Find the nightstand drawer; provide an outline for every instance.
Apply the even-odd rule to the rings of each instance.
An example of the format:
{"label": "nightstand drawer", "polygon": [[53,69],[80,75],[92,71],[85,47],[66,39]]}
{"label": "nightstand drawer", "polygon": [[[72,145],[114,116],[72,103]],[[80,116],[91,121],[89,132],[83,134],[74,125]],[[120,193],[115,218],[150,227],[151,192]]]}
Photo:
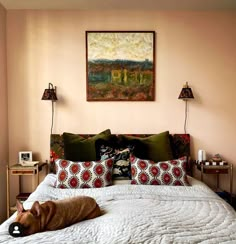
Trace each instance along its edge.
{"label": "nightstand drawer", "polygon": [[210,174],[228,174],[228,169],[219,169],[211,168],[213,169],[208,168],[204,168],[203,171],[203,173]]}
{"label": "nightstand drawer", "polygon": [[32,175],[37,173],[37,171],[35,170],[13,170],[11,171],[12,175]]}

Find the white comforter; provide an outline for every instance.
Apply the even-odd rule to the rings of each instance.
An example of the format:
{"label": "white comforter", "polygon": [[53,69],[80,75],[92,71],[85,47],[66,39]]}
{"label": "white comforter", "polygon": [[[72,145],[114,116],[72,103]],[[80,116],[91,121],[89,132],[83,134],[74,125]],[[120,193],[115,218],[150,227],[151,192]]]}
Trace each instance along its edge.
{"label": "white comforter", "polygon": [[190,177],[191,187],[177,186],[147,186],[125,185],[115,185],[99,189],[58,189],[53,187],[55,180],[55,175],[49,174],[24,204],[25,208],[30,208],[32,204],[35,200],[44,201],[51,199],[61,199],[78,195],[87,195],[95,198],[103,211],[103,215],[94,219],[81,222],[62,230],[38,233],[30,236],[14,238],[8,234],[8,226],[15,219],[15,214],[0,226],[0,243],[44,243],[73,243],[108,244],[145,243],[145,244],[170,243],[236,243],[236,216],[235,212],[226,202],[222,200],[205,185]]}

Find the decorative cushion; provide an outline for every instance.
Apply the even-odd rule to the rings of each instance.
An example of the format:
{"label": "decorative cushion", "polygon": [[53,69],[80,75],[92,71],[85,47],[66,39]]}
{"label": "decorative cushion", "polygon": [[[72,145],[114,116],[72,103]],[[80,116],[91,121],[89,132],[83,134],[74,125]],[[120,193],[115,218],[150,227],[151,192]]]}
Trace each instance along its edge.
{"label": "decorative cushion", "polygon": [[113,158],[115,154],[115,148],[106,144],[102,144],[100,145],[99,145],[98,149],[100,157],[100,160],[108,159],[109,158]]}
{"label": "decorative cushion", "polygon": [[96,145],[95,147],[96,140],[102,139],[105,140],[109,140],[111,135],[111,131],[108,129],[94,136],[87,139],[79,135],[70,133],[63,133],[64,149],[65,159],[75,161],[88,161],[97,160],[98,158],[96,152]]}
{"label": "decorative cushion", "polygon": [[159,134],[152,135],[144,138],[138,138],[140,137],[122,135],[120,136],[121,140],[122,141],[131,144],[132,142],[135,146],[134,153],[137,157],[151,160],[156,161],[163,161],[173,159],[173,156],[170,142],[169,137],[169,131],[166,131]]}
{"label": "decorative cushion", "polygon": [[[190,135],[188,134],[174,134],[169,136],[172,150],[173,154],[173,158],[179,158],[183,156],[190,156]],[[55,172],[55,160],[59,158],[62,159],[64,158],[64,148],[63,135],[57,134],[51,134],[50,139],[50,172],[56,173]],[[187,169],[188,174],[192,176],[192,165],[190,160],[188,160]],[[132,135],[141,138],[145,138],[151,136],[150,134],[136,134]],[[85,139],[87,139],[94,136],[94,134],[79,134]],[[112,135],[114,136],[118,138],[118,135]]]}
{"label": "decorative cushion", "polygon": [[118,180],[118,179],[122,180],[122,179],[126,180],[130,180],[131,178],[131,173],[130,158],[130,154],[133,150],[133,146],[129,146],[125,148],[120,148],[116,149],[112,147],[105,145],[101,145],[100,148],[100,152],[101,160],[108,159],[106,158],[111,158],[114,160],[113,165],[113,172],[112,176],[113,180]]}
{"label": "decorative cushion", "polygon": [[154,161],[148,160],[144,160],[136,157],[132,155],[130,158],[131,162],[131,171],[132,179],[131,184],[154,185],[165,185],[180,186],[178,185],[188,186],[190,185],[187,179],[186,168],[186,163],[187,157],[183,157],[181,158],[168,161],[164,161],[155,163]]}
{"label": "decorative cushion", "polygon": [[113,169],[113,173],[112,178],[115,179],[131,179],[131,167],[129,159],[130,157],[130,149],[128,148],[126,148],[122,150],[118,150],[120,149],[115,150],[115,154],[113,158],[114,160]]}
{"label": "decorative cushion", "polygon": [[58,159],[55,161],[56,167],[56,172],[57,178],[55,187],[60,188],[98,188],[108,186],[112,184],[112,177],[113,161],[112,159],[108,159],[101,161],[93,161],[75,162],[67,160],[62,159]]}

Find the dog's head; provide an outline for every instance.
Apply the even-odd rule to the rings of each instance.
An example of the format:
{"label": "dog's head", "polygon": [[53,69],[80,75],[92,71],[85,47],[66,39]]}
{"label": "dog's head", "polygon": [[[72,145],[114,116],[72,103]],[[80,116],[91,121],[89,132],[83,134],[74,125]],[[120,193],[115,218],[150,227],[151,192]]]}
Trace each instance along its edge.
{"label": "dog's head", "polygon": [[27,210],[25,210],[21,202],[17,200],[16,206],[17,208],[17,216],[15,220],[15,222],[17,222],[21,224],[23,228],[23,235],[30,235],[41,231],[41,222],[40,218],[41,212],[41,207],[38,201],[34,202],[31,209]]}

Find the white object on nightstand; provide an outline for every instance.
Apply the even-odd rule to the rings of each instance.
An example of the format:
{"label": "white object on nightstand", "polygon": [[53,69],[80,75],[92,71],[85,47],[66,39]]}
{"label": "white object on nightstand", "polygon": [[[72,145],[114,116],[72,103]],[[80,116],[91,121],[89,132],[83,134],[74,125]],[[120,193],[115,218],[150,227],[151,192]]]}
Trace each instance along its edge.
{"label": "white object on nightstand", "polygon": [[20,165],[29,167],[31,166],[35,166],[40,162],[38,161],[22,161],[21,160]]}
{"label": "white object on nightstand", "polygon": [[199,150],[198,153],[198,161],[200,161],[201,162],[206,160],[206,151],[204,150]]}

